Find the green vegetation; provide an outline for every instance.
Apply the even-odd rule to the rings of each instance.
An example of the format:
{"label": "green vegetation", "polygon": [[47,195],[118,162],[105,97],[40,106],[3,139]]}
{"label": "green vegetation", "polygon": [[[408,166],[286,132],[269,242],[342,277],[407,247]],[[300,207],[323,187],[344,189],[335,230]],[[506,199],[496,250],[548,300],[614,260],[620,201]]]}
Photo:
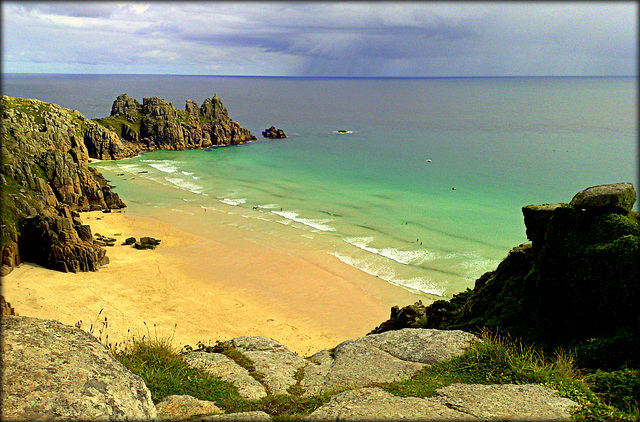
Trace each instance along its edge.
{"label": "green vegetation", "polygon": [[296,420],[308,414],[329,400],[329,395],[301,397],[302,389],[292,389],[292,395],[270,395],[259,400],[253,401],[242,398],[231,384],[201,370],[191,368],[181,359],[181,353],[192,351],[204,351],[224,354],[245,368],[259,381],[263,380],[253,367],[253,363],[233,347],[218,342],[213,346],[206,346],[199,342],[196,349],[186,346],[182,352],[177,352],[171,345],[171,339],[153,339],[149,336],[141,339],[132,339],[125,344],[111,347],[112,352],[118,361],[143,379],[151,392],[154,403],[158,403],[167,395],[190,395],[199,399],[211,401],[228,413],[255,411],[261,410],[273,416],[276,421]]}
{"label": "green vegetation", "polygon": [[142,118],[139,116],[132,122],[128,120],[125,116],[108,116],[110,117],[99,118],[93,119],[93,121],[111,130],[123,138],[127,139],[131,137],[127,134],[140,133],[141,129],[141,124]]}
{"label": "green vegetation", "polygon": [[45,123],[42,117],[43,113],[50,110],[51,105],[40,101],[20,98],[3,96],[3,102],[6,102],[3,107],[15,110],[33,118],[36,124],[40,125]]}
{"label": "green vegetation", "polygon": [[143,379],[151,392],[154,403],[158,403],[166,396],[176,394],[187,394],[203,400],[213,401],[222,409],[237,411],[246,407],[246,405],[233,386],[227,382],[221,380],[214,376],[202,371],[190,368],[181,358],[179,354],[171,348],[169,340],[143,338],[139,340],[133,340],[120,349],[112,351],[117,360]]}
{"label": "green vegetation", "polygon": [[612,374],[601,372],[597,375],[582,375],[575,367],[573,356],[558,349],[552,357],[544,354],[542,350],[505,338],[497,337],[485,331],[480,335],[481,340],[471,345],[464,355],[428,367],[417,373],[411,380],[387,384],[382,387],[393,394],[400,396],[435,397],[437,389],[454,383],[481,384],[534,384],[543,385],[559,391],[560,395],[576,401],[581,407],[573,416],[578,420],[591,421],[631,421],[639,419],[638,407],[640,403],[638,371],[627,370]]}
{"label": "green vegetation", "polygon": [[[455,383],[482,384],[539,384],[558,390],[560,395],[576,401],[580,405],[573,417],[582,421],[633,421],[639,419],[640,375],[637,370],[624,369],[612,372],[599,371],[585,375],[576,369],[573,355],[559,349],[550,357],[541,350],[507,338],[495,336],[486,331],[480,334],[481,340],[471,345],[464,355],[427,367],[420,371],[410,380],[378,385],[384,389],[397,396],[434,397],[437,389]],[[169,340],[144,339],[134,340],[119,350],[112,349],[116,358],[133,372],[141,376],[151,391],[154,402],[160,402],[165,396],[188,394],[202,400],[210,400],[228,413],[261,410],[273,416],[275,420],[294,420],[305,416],[329,400],[329,394],[301,397],[302,390],[298,384],[289,389],[290,395],[276,395],[253,401],[241,398],[233,386],[200,370],[190,368],[181,360],[181,354],[195,349],[187,346],[180,353],[171,348]],[[213,347],[198,343],[197,350],[209,352],[223,353],[256,375],[253,363],[233,347],[218,342]],[[301,380],[302,374],[300,370],[296,379]]]}

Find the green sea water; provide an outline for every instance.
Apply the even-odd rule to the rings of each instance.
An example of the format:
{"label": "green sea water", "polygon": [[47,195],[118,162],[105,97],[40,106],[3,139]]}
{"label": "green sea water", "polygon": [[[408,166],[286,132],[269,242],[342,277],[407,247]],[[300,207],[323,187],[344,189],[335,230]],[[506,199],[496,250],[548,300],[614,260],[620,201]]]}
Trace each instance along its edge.
{"label": "green sea water", "polygon": [[[193,218],[193,224],[206,230],[207,221],[225,213],[233,224],[257,235],[264,232],[287,241],[294,239],[393,284],[430,297],[448,297],[470,286],[484,272],[494,269],[511,247],[527,241],[520,207],[529,204],[568,202],[576,192],[591,185],[628,181],[637,185],[637,84],[635,78],[497,78],[385,79],[253,78],[246,77],[9,75],[4,82],[4,94],[51,101],[94,118],[108,115],[112,101],[123,91],[142,102],[142,97],[159,96],[182,108],[187,98],[200,103],[217,92],[232,118],[261,139],[244,146],[187,151],[158,151],[115,162],[104,161],[95,164],[108,178],[129,207],[143,214],[170,218],[172,212]],[[262,140],[259,132],[272,125],[286,130],[287,140]]]}

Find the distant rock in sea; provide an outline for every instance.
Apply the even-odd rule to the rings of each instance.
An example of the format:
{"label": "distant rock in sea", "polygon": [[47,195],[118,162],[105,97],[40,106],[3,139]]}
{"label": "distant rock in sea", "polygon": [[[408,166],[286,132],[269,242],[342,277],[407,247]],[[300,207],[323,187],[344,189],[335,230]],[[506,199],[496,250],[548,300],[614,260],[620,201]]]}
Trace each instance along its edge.
{"label": "distant rock in sea", "polygon": [[281,129],[277,129],[273,126],[272,126],[267,129],[265,129],[262,133],[263,137],[268,138],[282,139],[287,137],[283,130]]}

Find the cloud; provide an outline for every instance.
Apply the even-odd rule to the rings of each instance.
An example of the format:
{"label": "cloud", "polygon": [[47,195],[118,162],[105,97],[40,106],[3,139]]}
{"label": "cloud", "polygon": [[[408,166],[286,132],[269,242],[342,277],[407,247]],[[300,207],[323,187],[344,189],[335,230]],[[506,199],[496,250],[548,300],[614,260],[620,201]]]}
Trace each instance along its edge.
{"label": "cloud", "polygon": [[431,76],[563,74],[635,74],[637,62],[637,7],[635,3],[539,3],[325,2],[227,2],[138,2],[32,3],[3,2],[4,65],[13,71],[43,69],[49,57],[48,72],[65,63],[95,63],[94,70],[118,73],[153,68],[155,73],[209,73],[212,69],[220,73],[332,76]]}

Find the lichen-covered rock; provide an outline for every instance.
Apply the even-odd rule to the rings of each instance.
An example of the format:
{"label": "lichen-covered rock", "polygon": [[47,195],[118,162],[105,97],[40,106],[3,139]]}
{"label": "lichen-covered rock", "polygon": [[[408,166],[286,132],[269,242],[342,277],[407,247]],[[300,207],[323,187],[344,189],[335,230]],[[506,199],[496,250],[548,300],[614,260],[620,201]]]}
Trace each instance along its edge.
{"label": "lichen-covered rock", "polygon": [[367,386],[377,383],[394,382],[408,379],[425,366],[425,364],[406,361],[395,357],[374,346],[355,343],[346,343],[335,348],[334,355],[334,360],[327,374],[321,391],[333,391]]}
{"label": "lichen-covered rock", "polygon": [[223,411],[211,401],[200,400],[192,396],[186,395],[171,395],[164,398],[160,403],[156,404],[156,408],[160,419],[164,421],[182,421],[205,415],[210,415],[223,413]]}
{"label": "lichen-covered rock", "polygon": [[636,199],[636,193],[632,183],[616,183],[603,185],[593,186],[579,192],[572,198],[570,205],[577,209],[596,210],[603,212],[612,212],[616,213],[627,214],[631,211]]}
{"label": "lichen-covered rock", "polygon": [[360,388],[344,392],[332,397],[329,402],[320,407],[302,420],[307,421],[397,421],[401,420],[418,421],[429,421],[433,420],[450,421],[469,421],[480,420],[474,416],[451,409],[444,404],[433,398],[422,399],[415,397],[401,397],[395,396],[379,388]]}
{"label": "lichen-covered rock", "polygon": [[302,420],[309,421],[373,420],[382,421],[412,420],[416,421],[437,420],[459,420],[463,421],[482,420],[527,420],[572,421],[570,410],[577,404],[570,399],[559,397],[557,391],[536,385],[491,385],[453,384],[437,390],[438,396],[429,398],[405,397],[397,397],[377,387],[350,390],[333,396],[330,400]]}
{"label": "lichen-covered rock", "polygon": [[288,389],[297,383],[295,376],[298,370],[305,365],[305,360],[277,341],[269,338],[256,336],[250,337],[245,336],[226,341],[224,343],[233,347],[253,362],[255,371],[261,375],[268,393],[273,395],[280,394],[288,394]]}
{"label": "lichen-covered rock", "polygon": [[360,346],[370,346],[375,347],[397,358],[405,361],[432,364],[462,355],[469,346],[477,337],[472,334],[458,330],[415,329],[411,328],[406,328],[400,330],[368,335],[352,341],[343,342],[336,349],[335,355],[339,354],[339,348],[347,344],[356,344]]}
{"label": "lichen-covered rock", "polygon": [[378,383],[399,381],[408,379],[425,366],[461,355],[476,337],[471,334],[460,331],[448,331],[406,328],[402,330],[369,335],[340,343],[332,352],[322,351],[312,356],[303,370],[304,377],[300,383],[306,395],[329,391],[369,386]]}
{"label": "lichen-covered rock", "polygon": [[571,410],[578,404],[567,398],[559,397],[557,391],[538,385],[517,385],[511,384],[501,385],[452,384],[451,385],[438,389],[439,401],[450,408],[478,418],[482,420],[555,421],[572,421]]}
{"label": "lichen-covered rock", "polygon": [[322,392],[325,385],[325,379],[330,370],[334,360],[331,351],[324,349],[309,357],[303,369],[303,377],[299,384],[302,387],[304,396],[316,395]]}
{"label": "lichen-covered rock", "polygon": [[96,338],[77,328],[64,325],[56,321],[14,316],[2,316],[0,320],[3,335],[2,354],[2,401],[1,416],[3,420],[149,420],[157,418],[157,412],[148,389],[141,378],[132,373],[116,360]]}
{"label": "lichen-covered rock", "polygon": [[257,381],[249,374],[248,370],[240,366],[226,356],[220,353],[211,353],[199,351],[195,351],[184,354],[183,359],[190,367],[200,369],[233,384],[238,389],[238,393],[243,397],[248,399],[255,400],[265,397],[267,394],[264,386]]}

